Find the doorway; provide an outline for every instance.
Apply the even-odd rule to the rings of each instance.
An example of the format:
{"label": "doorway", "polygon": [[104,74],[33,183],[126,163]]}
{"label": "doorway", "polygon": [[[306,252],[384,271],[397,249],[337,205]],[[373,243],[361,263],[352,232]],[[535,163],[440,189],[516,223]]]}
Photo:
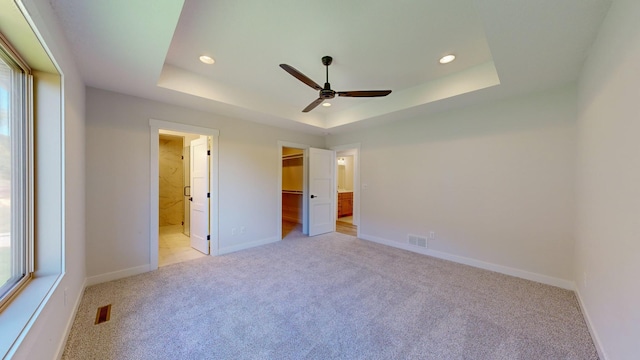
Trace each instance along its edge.
{"label": "doorway", "polygon": [[[310,147],[306,145],[278,141],[279,154],[278,189],[283,196],[301,195],[302,208],[301,233],[298,224],[283,224],[283,218],[286,222],[287,216],[282,210],[288,206],[288,202],[283,203],[282,198],[278,202],[278,233],[280,239],[304,235],[313,236],[336,231],[336,216],[335,212],[336,206],[335,167],[335,151]],[[283,182],[283,175],[287,177],[287,171],[285,162],[290,161],[284,156],[302,159],[302,191],[300,195],[300,182],[296,181],[297,187],[287,188],[291,184]],[[296,154],[287,154],[287,152],[298,150]],[[299,199],[294,207],[299,210]],[[298,151],[302,149],[302,157]],[[293,227],[292,232],[287,226]],[[299,163],[293,166],[300,167]],[[289,232],[283,232],[283,228]]]}
{"label": "doorway", "polygon": [[336,151],[336,187],[337,191],[336,206],[336,232],[358,237],[359,210],[359,144],[353,144],[331,148]]}
{"label": "doorway", "polygon": [[308,223],[307,206],[308,202],[306,197],[307,191],[307,154],[309,146],[305,145],[279,141],[278,146],[280,150],[280,158],[279,187],[281,191],[281,200],[279,203],[279,229],[280,239],[308,234]]}
{"label": "doorway", "polygon": [[202,128],[150,119],[151,134],[150,209],[150,270],[162,266],[193,259],[211,254],[218,255],[218,217],[217,210],[218,196],[217,189],[218,167],[218,130]]}
{"label": "doorway", "polygon": [[[192,191],[194,184],[201,187],[206,186],[201,190],[205,195],[208,191],[206,170],[208,166],[206,158],[201,161],[205,173],[198,176],[198,171],[203,172],[198,166],[199,162],[193,155],[198,153],[198,146],[205,146],[204,155],[208,149],[209,138],[204,135],[177,132],[160,129],[159,134],[159,159],[158,168],[159,172],[158,183],[159,192],[158,209],[159,218],[158,239],[159,246],[158,266],[163,266],[194,259],[201,257],[209,253],[208,244],[202,244],[203,235],[205,240],[209,230],[207,208],[197,207],[207,201],[206,196],[194,197]],[[192,224],[195,229],[192,232]],[[191,221],[192,216],[195,221]]]}
{"label": "doorway", "polygon": [[303,218],[302,214],[303,206],[304,150],[296,148],[282,147],[282,238],[285,238],[293,232],[297,232],[302,233],[302,226]]}

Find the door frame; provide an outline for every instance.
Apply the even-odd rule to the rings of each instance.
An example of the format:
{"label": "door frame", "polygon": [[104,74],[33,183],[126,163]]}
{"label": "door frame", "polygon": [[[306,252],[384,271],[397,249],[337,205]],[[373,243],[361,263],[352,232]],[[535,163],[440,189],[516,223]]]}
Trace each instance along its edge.
{"label": "door frame", "polygon": [[[183,149],[182,153],[183,159],[183,199],[186,199],[186,186],[189,186],[190,191],[190,146],[184,146],[188,139],[187,137],[183,137]],[[183,206],[184,215],[183,228],[183,234],[184,234],[190,237],[190,202],[185,200]],[[190,140],[187,142],[190,143]]]}
{"label": "door frame", "polygon": [[[354,155],[354,165],[353,204],[353,223],[356,227],[357,231],[357,237],[360,237],[360,228],[361,230],[360,221],[360,155],[361,143],[352,143],[354,144],[349,144],[329,147],[330,149],[336,151],[336,155],[341,152],[351,151],[350,155]],[[337,201],[336,204],[337,207]]]}
{"label": "door frame", "polygon": [[149,119],[150,133],[150,163],[149,192],[150,196],[149,219],[149,247],[149,266],[150,270],[156,270],[158,267],[158,262],[159,242],[158,238],[159,226],[159,186],[158,182],[159,172],[159,133],[160,129],[203,135],[211,137],[211,148],[209,180],[209,187],[211,192],[211,196],[209,204],[210,242],[210,256],[219,255],[219,217],[218,213],[219,193],[218,183],[219,175],[219,171],[218,167],[219,163],[219,130],[211,128],[196,126],[153,119]]}
{"label": "door frame", "polygon": [[303,150],[303,192],[302,196],[303,200],[302,209],[302,220],[303,234],[308,235],[308,154],[310,145],[301,144],[284,141],[278,141],[278,180],[277,187],[278,191],[277,218],[277,235],[279,240],[282,240],[282,163],[283,147],[294,148]]}

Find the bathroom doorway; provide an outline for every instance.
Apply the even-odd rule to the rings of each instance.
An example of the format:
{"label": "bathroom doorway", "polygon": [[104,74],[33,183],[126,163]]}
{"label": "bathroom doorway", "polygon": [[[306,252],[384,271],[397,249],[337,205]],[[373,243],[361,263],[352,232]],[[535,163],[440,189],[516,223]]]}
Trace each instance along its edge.
{"label": "bathroom doorway", "polygon": [[[219,130],[210,128],[150,119],[150,129],[149,216],[149,270],[154,270],[158,268],[160,261],[160,247],[169,248],[164,254],[169,253],[173,255],[171,261],[178,262],[190,259],[189,255],[179,254],[184,250],[189,250],[193,255],[193,247],[203,252],[197,256],[206,256],[202,254],[219,255],[219,214],[218,210],[219,198],[218,187],[219,165],[218,155],[219,141]],[[189,238],[189,249],[182,245],[179,251],[163,242],[161,246],[160,233],[160,135],[171,135],[182,137],[183,150],[187,145],[189,136],[197,135],[198,139],[191,140],[189,164],[196,162],[197,167],[190,166],[190,188],[185,188],[186,181],[180,186],[174,186],[180,190],[181,200],[191,202],[188,220],[189,225],[188,236],[182,223],[185,219],[179,225],[175,225],[169,236],[180,237],[183,245]],[[186,163],[182,163],[183,177]],[[163,261],[161,265],[168,265],[168,261]],[[179,165],[173,168],[178,172]],[[197,147],[193,146],[196,141]]]}
{"label": "bathroom doorway", "polygon": [[[160,130],[158,146],[158,267],[194,259],[207,255],[209,251],[208,242],[203,244],[209,232],[208,217],[207,213],[200,214],[194,210],[198,203],[205,206],[200,206],[202,212],[206,212],[207,204],[201,204],[207,202],[206,195],[209,191],[207,184],[209,179],[204,179],[203,194],[195,204],[192,188],[198,181],[196,174],[198,170],[197,163],[197,157],[194,153],[195,146],[205,146],[204,156],[206,156],[209,146],[210,138],[204,135],[165,130]],[[204,172],[208,174],[208,161],[205,157],[200,168],[204,168]]]}
{"label": "bathroom doorway", "polygon": [[354,236],[358,236],[359,212],[359,144],[341,146],[332,148],[336,153],[336,187],[337,191],[336,198],[336,231],[345,234]]}

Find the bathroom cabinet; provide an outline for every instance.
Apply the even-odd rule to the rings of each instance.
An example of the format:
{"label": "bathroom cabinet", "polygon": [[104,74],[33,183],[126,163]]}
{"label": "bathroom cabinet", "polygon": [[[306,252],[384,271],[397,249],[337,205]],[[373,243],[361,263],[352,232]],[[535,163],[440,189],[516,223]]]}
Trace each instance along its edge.
{"label": "bathroom cabinet", "polygon": [[353,216],[353,192],[338,192],[338,218],[348,216]]}

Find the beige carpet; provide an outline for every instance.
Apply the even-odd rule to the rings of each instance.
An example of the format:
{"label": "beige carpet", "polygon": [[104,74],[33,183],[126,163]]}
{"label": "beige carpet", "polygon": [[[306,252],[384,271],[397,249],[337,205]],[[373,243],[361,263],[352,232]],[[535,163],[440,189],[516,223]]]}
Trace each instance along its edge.
{"label": "beige carpet", "polygon": [[[165,267],[153,272],[90,287],[86,289],[62,359],[546,359],[598,359],[574,294],[565,290],[379,245],[336,233],[307,238],[297,232],[280,242],[219,257],[207,257]],[[97,307],[112,303],[111,321],[94,326]]]}

